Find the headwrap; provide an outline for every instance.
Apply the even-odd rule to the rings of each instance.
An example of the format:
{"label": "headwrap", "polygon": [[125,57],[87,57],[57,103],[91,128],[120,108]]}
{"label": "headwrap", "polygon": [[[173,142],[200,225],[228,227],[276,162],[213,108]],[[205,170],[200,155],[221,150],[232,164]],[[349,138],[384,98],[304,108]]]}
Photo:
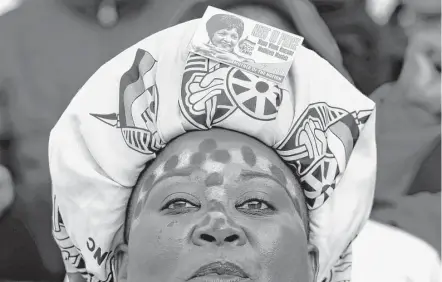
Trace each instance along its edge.
{"label": "headwrap", "polygon": [[133,187],[147,162],[155,158],[158,150],[166,146],[169,141],[189,131],[209,129],[213,127],[236,131],[253,137],[273,148],[299,178],[309,211],[309,242],[317,247],[319,255],[317,281],[350,281],[351,259],[351,243],[368,218],[373,199],[376,165],[375,124],[374,103],[359,92],[328,63],[313,52],[303,47],[298,49],[288,76],[281,85],[276,85],[235,68],[190,53],[188,46],[200,20],[193,20],[156,33],[124,51],[101,67],[78,92],[51,132],[49,144],[49,158],[53,189],[54,211],[53,234],[60,247],[68,272],[79,272],[87,276],[89,281],[112,281],[113,254],[112,243],[115,234],[124,225],[126,206]]}

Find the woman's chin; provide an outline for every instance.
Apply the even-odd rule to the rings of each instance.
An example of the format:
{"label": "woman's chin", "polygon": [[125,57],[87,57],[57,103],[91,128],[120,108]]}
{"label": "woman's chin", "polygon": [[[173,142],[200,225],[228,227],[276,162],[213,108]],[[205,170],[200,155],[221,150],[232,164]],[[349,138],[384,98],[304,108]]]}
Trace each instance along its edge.
{"label": "woman's chin", "polygon": [[217,46],[216,49],[221,52],[225,52],[229,53],[233,52],[233,48],[230,46],[226,46],[220,45],[222,46]]}

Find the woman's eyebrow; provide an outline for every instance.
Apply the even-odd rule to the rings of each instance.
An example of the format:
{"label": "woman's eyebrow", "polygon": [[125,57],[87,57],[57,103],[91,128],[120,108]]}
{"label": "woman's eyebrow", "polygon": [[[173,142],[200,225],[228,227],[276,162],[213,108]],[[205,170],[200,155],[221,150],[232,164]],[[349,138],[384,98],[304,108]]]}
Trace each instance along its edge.
{"label": "woman's eyebrow", "polygon": [[280,185],[281,187],[286,188],[286,185],[285,185],[279,180],[273,176],[269,174],[262,172],[250,170],[247,170],[243,169],[240,174],[238,178],[238,180],[242,181],[246,181],[251,180],[257,178],[263,178],[268,179]]}
{"label": "woman's eyebrow", "polygon": [[153,186],[166,179],[174,177],[187,177],[191,175],[195,170],[200,170],[199,168],[193,167],[184,167],[186,168],[174,169],[163,173],[156,179],[155,180],[152,185]]}

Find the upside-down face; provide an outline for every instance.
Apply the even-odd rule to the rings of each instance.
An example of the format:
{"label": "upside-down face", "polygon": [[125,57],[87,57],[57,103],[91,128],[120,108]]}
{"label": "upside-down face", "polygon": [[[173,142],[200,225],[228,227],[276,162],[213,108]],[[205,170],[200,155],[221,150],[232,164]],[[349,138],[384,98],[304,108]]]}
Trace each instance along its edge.
{"label": "upside-down face", "polygon": [[129,281],[271,281],[311,281],[312,269],[308,257],[307,234],[304,220],[306,209],[299,185],[292,173],[271,149],[250,137],[224,130],[211,130],[188,133],[171,142],[152,164],[143,177],[143,187],[135,203],[129,243],[127,272]]}

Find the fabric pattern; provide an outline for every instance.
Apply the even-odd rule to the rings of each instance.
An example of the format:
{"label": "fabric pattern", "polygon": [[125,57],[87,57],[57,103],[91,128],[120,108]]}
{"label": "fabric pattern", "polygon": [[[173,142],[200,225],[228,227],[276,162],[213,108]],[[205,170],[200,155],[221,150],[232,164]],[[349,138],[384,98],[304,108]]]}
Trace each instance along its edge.
{"label": "fabric pattern", "polygon": [[188,46],[199,21],[194,20],[157,33],[129,48],[100,68],[79,91],[52,131],[49,143],[49,156],[54,198],[54,236],[61,249],[68,272],[80,272],[90,281],[113,281],[113,242],[116,231],[124,224],[126,207],[131,191],[146,163],[156,157],[156,153],[172,139],[189,131],[210,129],[214,127],[237,131],[253,137],[274,149],[300,179],[309,211],[309,242],[317,247],[319,256],[316,281],[346,281],[351,279],[351,243],[368,218],[373,198],[376,171],[375,116],[375,104],[359,92],[330,65],[313,52],[303,47],[298,50],[290,74],[280,86],[235,68],[189,53]]}

